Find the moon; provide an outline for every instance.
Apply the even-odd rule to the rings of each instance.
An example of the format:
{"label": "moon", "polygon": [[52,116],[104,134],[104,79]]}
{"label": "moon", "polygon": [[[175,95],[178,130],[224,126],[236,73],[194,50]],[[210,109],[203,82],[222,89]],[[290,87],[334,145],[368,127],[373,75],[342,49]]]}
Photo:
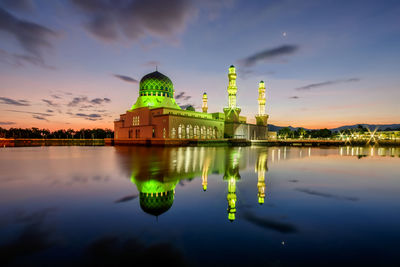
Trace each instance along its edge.
{"label": "moon", "polygon": [[286,31],[285,33],[284,31],[282,34],[283,37],[286,37],[287,35]]}

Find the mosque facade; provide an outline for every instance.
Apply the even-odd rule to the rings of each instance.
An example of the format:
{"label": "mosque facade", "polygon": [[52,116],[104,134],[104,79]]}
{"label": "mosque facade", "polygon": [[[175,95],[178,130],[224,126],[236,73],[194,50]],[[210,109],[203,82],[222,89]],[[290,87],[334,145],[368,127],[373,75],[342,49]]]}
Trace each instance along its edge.
{"label": "mosque facade", "polygon": [[135,141],[152,139],[156,140],[195,139],[213,139],[236,138],[251,140],[260,140],[267,139],[268,135],[268,116],[265,112],[265,104],[266,100],[265,91],[265,85],[263,81],[259,82],[258,113],[256,116],[256,124],[247,123],[247,118],[240,115],[241,110],[237,105],[237,99],[236,94],[238,89],[236,83],[236,72],[235,68],[232,64],[229,68],[227,92],[228,94],[228,105],[220,112],[208,113],[208,95],[204,93],[202,99],[202,112],[197,112],[192,108],[182,109],[175,101],[175,92],[172,81],[165,75],[157,71],[147,74],[140,80],[139,89],[139,95],[134,105],[124,114],[120,115],[120,118],[114,122],[114,140],[115,144],[124,144],[135,143]]}

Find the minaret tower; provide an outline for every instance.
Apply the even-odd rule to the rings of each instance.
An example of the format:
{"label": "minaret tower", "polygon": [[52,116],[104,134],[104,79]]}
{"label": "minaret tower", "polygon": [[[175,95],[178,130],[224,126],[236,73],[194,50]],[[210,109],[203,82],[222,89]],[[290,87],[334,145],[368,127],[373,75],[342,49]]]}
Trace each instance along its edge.
{"label": "minaret tower", "polygon": [[237,77],[235,68],[232,64],[229,68],[228,79],[229,79],[229,83],[227,88],[228,94],[228,107],[232,109],[234,109],[237,107],[236,104],[236,96],[237,90],[236,79]]}
{"label": "minaret tower", "polygon": [[228,77],[229,83],[227,87],[228,97],[228,107],[224,108],[225,118],[226,121],[235,122],[239,122],[239,114],[241,110],[241,109],[237,107],[237,100],[236,96],[237,90],[236,79],[237,77],[235,68],[232,64],[229,68]]}
{"label": "minaret tower", "polygon": [[265,85],[264,81],[260,81],[258,91],[258,113],[256,116],[256,121],[257,125],[266,126],[267,126],[267,121],[269,116],[265,113],[265,108],[266,98],[265,94],[266,88],[265,90]]}
{"label": "minaret tower", "polygon": [[258,104],[258,115],[263,116],[261,115],[265,115],[265,105],[266,101],[265,92],[265,85],[264,81],[260,81],[259,86],[258,93],[259,91]]}
{"label": "minaret tower", "polygon": [[203,113],[207,113],[208,107],[208,99],[206,91],[205,93],[203,93],[202,101],[203,99],[202,109]]}

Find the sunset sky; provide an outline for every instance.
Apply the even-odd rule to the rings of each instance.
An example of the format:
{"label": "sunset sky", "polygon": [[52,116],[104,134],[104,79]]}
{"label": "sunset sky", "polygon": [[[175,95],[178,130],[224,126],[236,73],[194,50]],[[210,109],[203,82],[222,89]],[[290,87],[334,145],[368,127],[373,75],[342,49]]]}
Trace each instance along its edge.
{"label": "sunset sky", "polygon": [[400,65],[400,1],[378,0],[343,1],[337,0],[235,1],[189,0],[53,0],[0,0],[0,127],[35,127],[52,129],[65,128],[113,128],[113,122],[136,102],[140,78],[156,68],[172,79],[180,105],[191,104],[200,112],[202,92],[208,92],[209,112],[221,112],[227,104],[228,67],[232,64],[236,66],[238,74],[238,105],[251,123],[257,111],[258,81],[265,80],[267,90],[267,112],[270,116],[269,123],[282,126],[300,126],[308,128],[329,128],[358,123],[385,124],[400,123]]}

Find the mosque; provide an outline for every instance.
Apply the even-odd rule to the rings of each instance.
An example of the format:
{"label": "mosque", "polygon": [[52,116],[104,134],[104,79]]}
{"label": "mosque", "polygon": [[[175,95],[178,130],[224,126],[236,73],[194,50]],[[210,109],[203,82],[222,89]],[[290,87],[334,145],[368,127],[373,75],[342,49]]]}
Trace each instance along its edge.
{"label": "mosque", "polygon": [[236,80],[237,76],[235,66],[230,65],[228,75],[228,84],[227,88],[228,96],[228,106],[223,108],[223,112],[208,113],[208,95],[204,93],[202,99],[202,112],[196,112],[192,106],[184,110],[177,104],[174,97],[175,93],[173,83],[168,77],[157,71],[147,74],[140,80],[139,89],[139,95],[135,103],[130,110],[120,116],[120,118],[114,122],[114,144],[134,144],[144,140],[157,141],[187,139],[214,139],[235,138],[251,140],[260,140],[267,139],[268,135],[268,128],[267,124],[268,116],[265,112],[265,84],[262,80],[259,84],[258,113],[256,116],[256,124],[247,123],[247,118],[240,115],[241,110],[237,105],[237,90]]}

